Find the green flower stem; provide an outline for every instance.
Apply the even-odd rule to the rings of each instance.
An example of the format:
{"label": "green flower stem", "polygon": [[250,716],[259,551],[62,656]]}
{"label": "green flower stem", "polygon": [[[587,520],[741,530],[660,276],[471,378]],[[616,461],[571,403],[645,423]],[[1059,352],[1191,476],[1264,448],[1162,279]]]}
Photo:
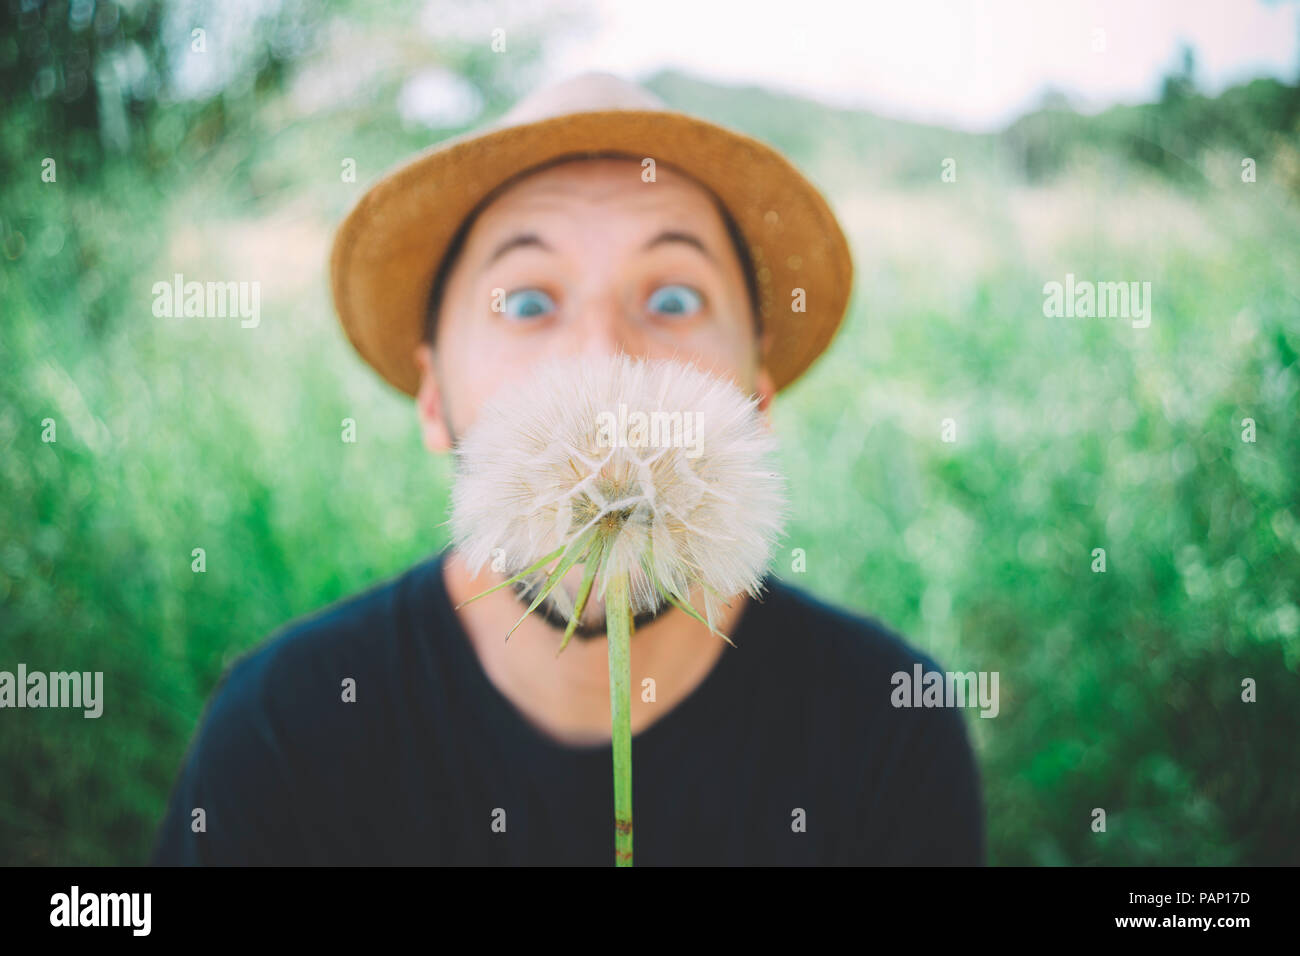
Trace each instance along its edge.
{"label": "green flower stem", "polygon": [[631,725],[630,718],[630,642],[632,627],[627,574],[618,574],[609,580],[605,596],[612,730],[615,817],[616,866],[633,866]]}

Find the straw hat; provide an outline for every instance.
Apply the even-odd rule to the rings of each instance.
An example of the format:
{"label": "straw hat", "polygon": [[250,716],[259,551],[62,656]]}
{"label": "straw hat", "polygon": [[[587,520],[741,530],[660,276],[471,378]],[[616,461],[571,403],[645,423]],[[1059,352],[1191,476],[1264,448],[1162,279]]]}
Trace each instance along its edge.
{"label": "straw hat", "polygon": [[[413,396],[420,378],[413,354],[422,336],[429,293],[440,262],[462,220],[495,187],[519,173],[570,154],[616,151],[678,167],[712,190],[730,212],[751,251],[763,324],[773,337],[765,361],[778,389],[790,383],[826,348],[843,317],[851,291],[852,263],[847,242],[828,204],[816,188],[774,149],[746,135],[671,109],[653,94],[610,73],[592,72],[532,93],[492,124],[435,145],[386,174],[366,192],[342,222],[331,250],[331,286],[344,331],[358,351],[390,384]],[[791,311],[795,288],[804,289],[805,311]]]}

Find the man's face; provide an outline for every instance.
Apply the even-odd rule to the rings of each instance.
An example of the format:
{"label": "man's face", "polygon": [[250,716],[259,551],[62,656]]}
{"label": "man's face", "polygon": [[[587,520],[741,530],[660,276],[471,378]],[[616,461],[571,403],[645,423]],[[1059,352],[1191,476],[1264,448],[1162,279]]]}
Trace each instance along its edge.
{"label": "man's face", "polygon": [[418,403],[426,444],[433,450],[448,450],[497,390],[527,378],[535,365],[561,356],[616,354],[687,361],[733,382],[766,409],[775,388],[762,363],[741,265],[711,194],[684,174],[659,165],[655,182],[645,183],[637,159],[599,159],[572,161],[543,169],[513,184],[480,213],[446,282],[434,349],[423,344],[416,352],[422,375]]}

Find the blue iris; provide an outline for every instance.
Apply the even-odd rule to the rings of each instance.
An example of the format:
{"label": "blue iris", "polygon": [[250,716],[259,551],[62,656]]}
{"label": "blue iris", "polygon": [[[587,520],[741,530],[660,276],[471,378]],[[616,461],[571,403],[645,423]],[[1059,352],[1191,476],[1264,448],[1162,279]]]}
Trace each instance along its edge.
{"label": "blue iris", "polygon": [[699,310],[702,305],[702,297],[697,291],[687,285],[670,284],[657,288],[650,298],[649,305],[651,310],[674,316],[687,315]]}
{"label": "blue iris", "polygon": [[539,289],[527,288],[510,293],[506,298],[504,305],[504,313],[509,317],[515,319],[530,319],[547,314],[554,310],[555,306],[551,297]]}

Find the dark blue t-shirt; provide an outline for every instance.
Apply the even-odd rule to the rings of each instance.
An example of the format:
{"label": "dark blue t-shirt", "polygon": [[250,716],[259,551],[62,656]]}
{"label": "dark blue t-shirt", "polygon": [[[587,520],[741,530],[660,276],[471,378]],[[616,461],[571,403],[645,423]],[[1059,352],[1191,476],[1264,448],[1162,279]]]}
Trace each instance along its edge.
{"label": "dark blue t-shirt", "polygon": [[[610,745],[576,746],[558,744],[533,727],[487,677],[449,601],[437,555],[384,584],[291,625],[231,665],[216,689],[182,766],[151,860],[157,864],[613,864],[615,843]],[[960,709],[893,707],[891,674],[938,665],[874,622],[833,608],[771,578],[763,601],[751,603],[712,670],[697,689],[633,739],[634,849],[636,865],[984,863],[984,835],[979,776]],[[355,680],[355,702],[344,701],[343,681]],[[194,832],[195,808],[203,809],[205,830]]]}

